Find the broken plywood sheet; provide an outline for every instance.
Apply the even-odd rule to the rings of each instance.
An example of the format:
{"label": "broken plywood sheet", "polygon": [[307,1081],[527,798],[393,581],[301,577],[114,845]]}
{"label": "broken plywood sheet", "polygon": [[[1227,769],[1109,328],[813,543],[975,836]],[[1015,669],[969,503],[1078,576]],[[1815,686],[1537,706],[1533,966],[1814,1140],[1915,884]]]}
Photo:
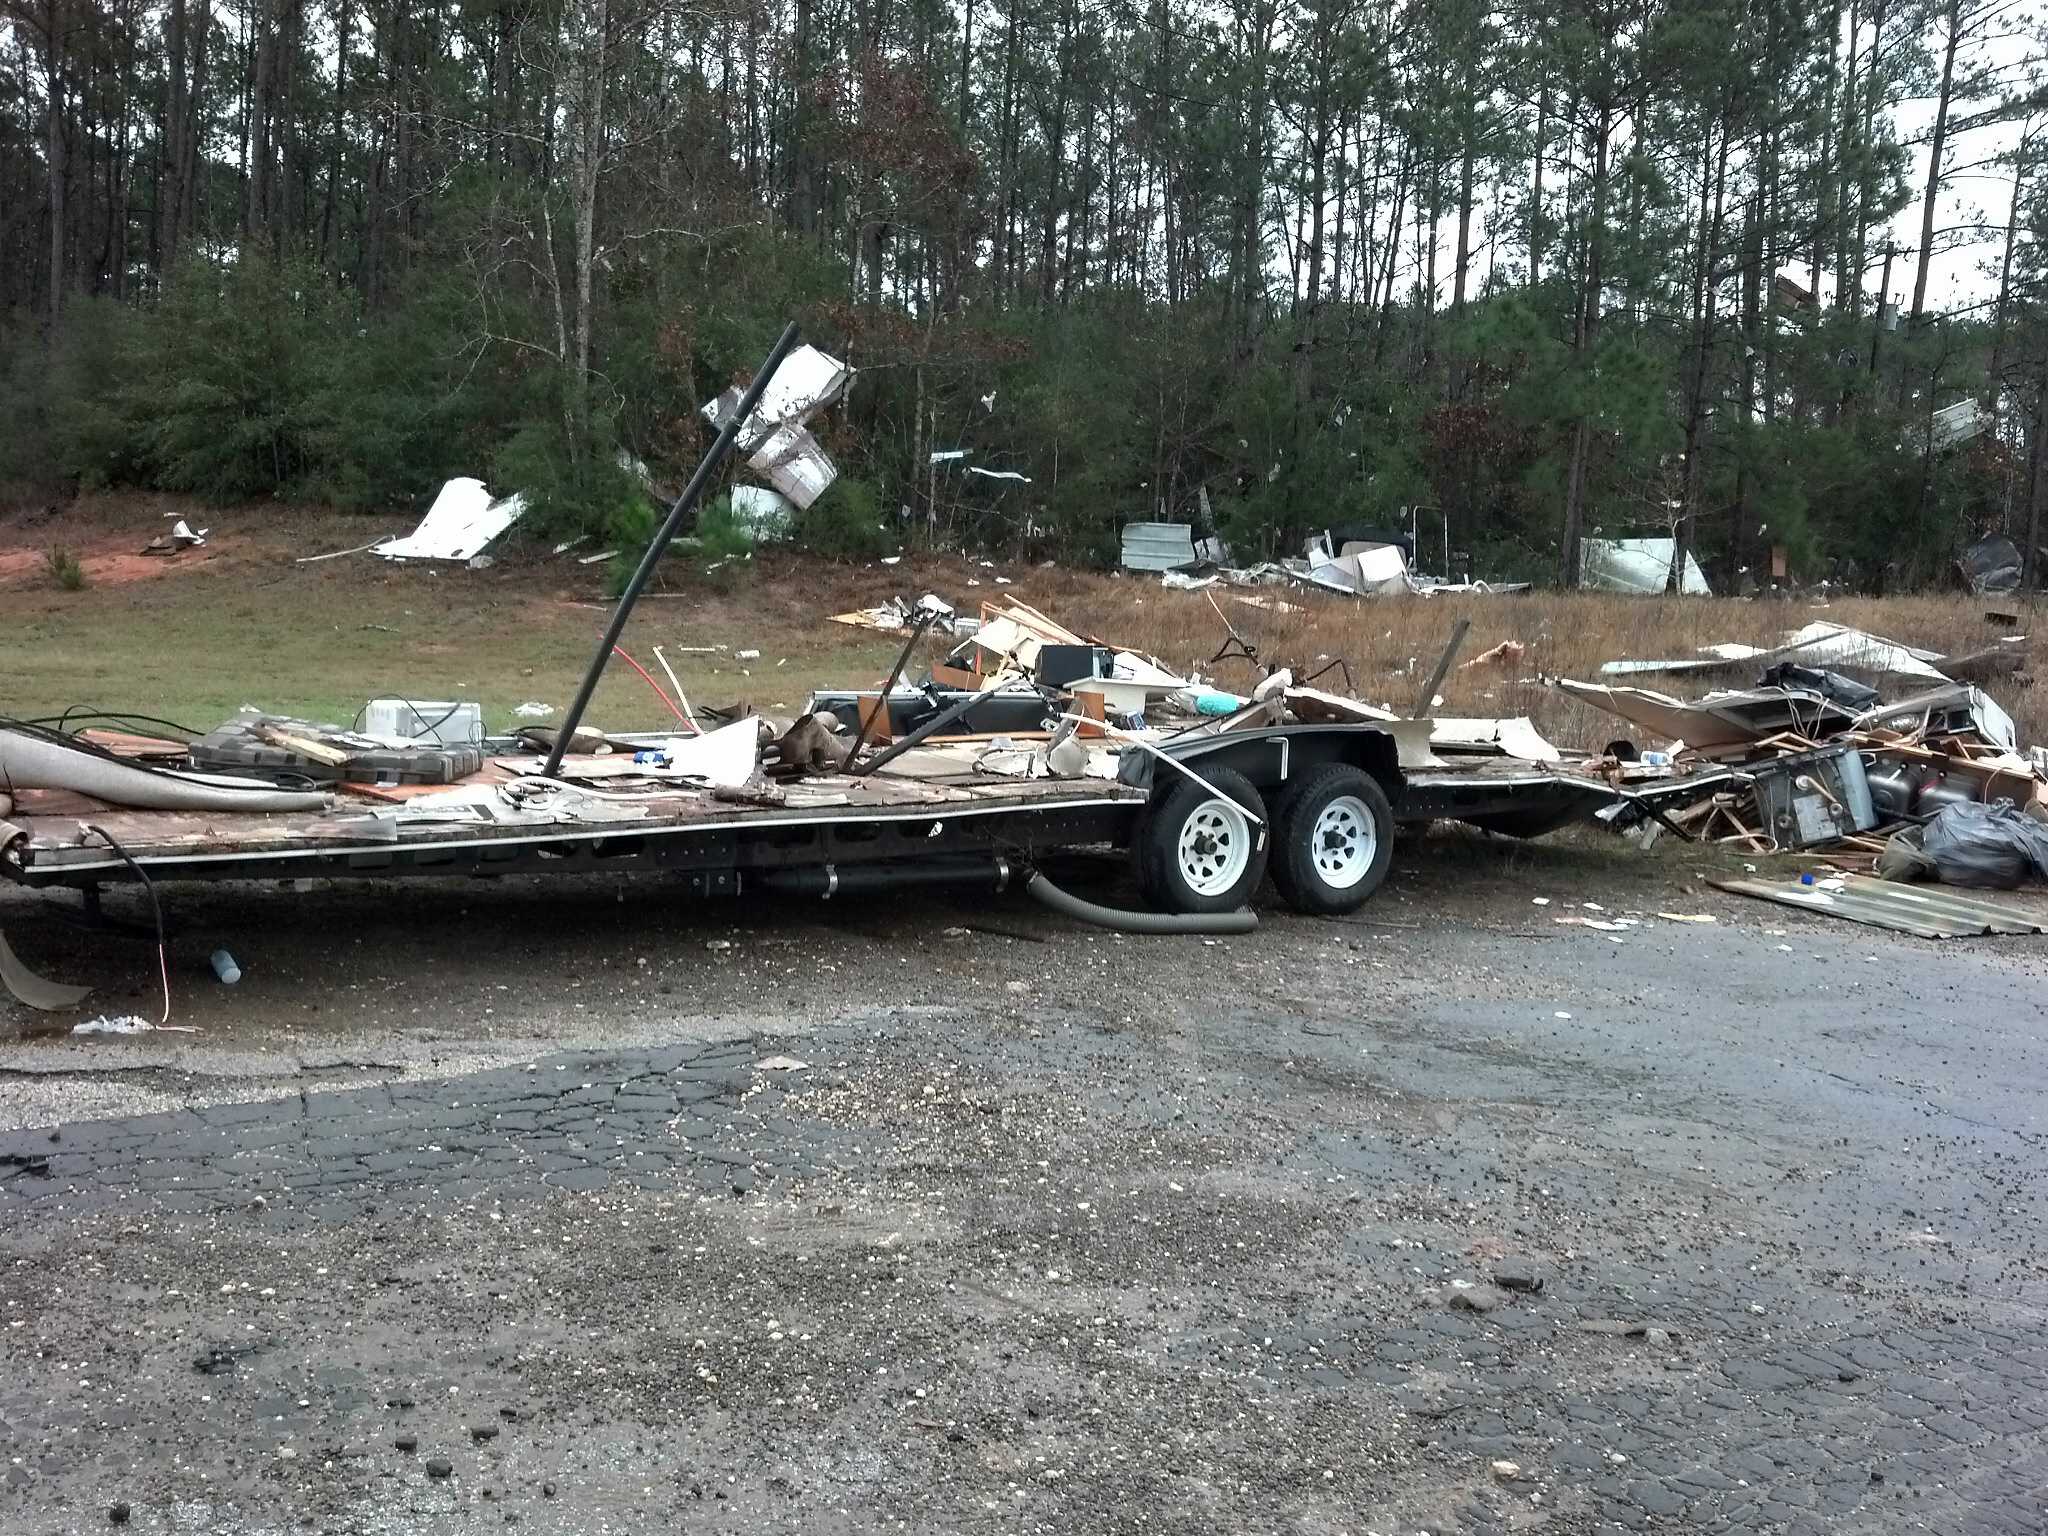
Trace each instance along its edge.
{"label": "broken plywood sheet", "polygon": [[972,637],[973,644],[981,650],[1028,673],[1034,671],[1039,650],[1044,645],[1085,645],[1091,642],[1062,626],[1028,605],[1018,602],[1005,605],[982,604],[982,623]]}

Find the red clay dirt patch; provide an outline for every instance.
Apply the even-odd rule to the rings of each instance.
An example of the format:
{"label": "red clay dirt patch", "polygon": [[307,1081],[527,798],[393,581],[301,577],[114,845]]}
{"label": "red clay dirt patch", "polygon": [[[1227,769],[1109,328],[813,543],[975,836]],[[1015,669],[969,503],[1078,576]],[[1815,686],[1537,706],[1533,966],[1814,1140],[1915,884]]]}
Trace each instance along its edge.
{"label": "red clay dirt patch", "polygon": [[[153,556],[136,553],[133,544],[109,549],[65,544],[50,546],[67,550],[79,560],[89,586],[118,587],[179,572],[186,572],[219,559],[212,550],[196,547],[171,556]],[[0,589],[45,586],[55,589],[57,584],[48,567],[48,550],[0,549]]]}
{"label": "red clay dirt patch", "polygon": [[[79,559],[89,586],[117,587],[204,568],[210,576],[243,564],[273,566],[299,556],[363,543],[378,534],[400,532],[404,517],[388,519],[388,526],[373,526],[370,519],[324,510],[260,503],[235,508],[209,508],[194,498],[157,494],[98,493],[79,496],[65,505],[23,508],[0,517],[0,589],[59,589],[47,566],[50,551],[62,550]],[[168,531],[180,517],[193,528],[208,530],[208,544],[168,556],[143,556],[139,550]]]}

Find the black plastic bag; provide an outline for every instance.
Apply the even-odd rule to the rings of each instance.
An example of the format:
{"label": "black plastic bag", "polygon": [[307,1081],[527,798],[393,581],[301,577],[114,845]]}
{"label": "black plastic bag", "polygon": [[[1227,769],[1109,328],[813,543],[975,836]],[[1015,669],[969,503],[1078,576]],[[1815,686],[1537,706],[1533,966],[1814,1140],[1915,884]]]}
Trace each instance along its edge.
{"label": "black plastic bag", "polygon": [[1921,847],[1932,860],[1942,883],[1964,887],[2013,889],[2033,877],[2048,878],[2048,826],[2018,811],[2008,799],[1992,804],[1962,803],[1945,806],[1921,829]]}

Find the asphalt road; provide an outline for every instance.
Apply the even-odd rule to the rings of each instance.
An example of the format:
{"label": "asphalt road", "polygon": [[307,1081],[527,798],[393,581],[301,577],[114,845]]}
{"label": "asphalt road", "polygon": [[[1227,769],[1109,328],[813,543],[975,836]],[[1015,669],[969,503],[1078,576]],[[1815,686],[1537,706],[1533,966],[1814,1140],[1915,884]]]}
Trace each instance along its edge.
{"label": "asphalt road", "polygon": [[[176,1000],[202,1036],[16,1045],[0,1063],[0,1396],[0,1531],[69,1533],[106,1527],[199,1533],[560,1531],[2039,1532],[2048,1522],[2048,1278],[2041,1249],[2043,940],[1930,945],[1605,872],[1602,907],[1644,919],[1621,936],[1566,924],[1570,857],[1542,854],[1403,878],[1359,925],[1274,920],[1250,939],[1131,941],[926,898],[822,916],[752,909],[685,917],[634,894],[466,893],[459,922],[437,896],[315,892],[274,914],[251,892],[191,897]],[[242,947],[244,987],[207,991],[196,957],[223,932]],[[46,963],[66,945],[15,901],[0,917]]]}

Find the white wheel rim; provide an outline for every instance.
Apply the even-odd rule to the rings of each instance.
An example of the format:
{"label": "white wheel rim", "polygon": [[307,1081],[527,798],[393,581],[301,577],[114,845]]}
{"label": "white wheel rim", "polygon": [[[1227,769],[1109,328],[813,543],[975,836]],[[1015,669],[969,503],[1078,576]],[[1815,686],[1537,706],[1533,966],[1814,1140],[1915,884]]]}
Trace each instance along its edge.
{"label": "white wheel rim", "polygon": [[1311,835],[1311,855],[1318,875],[1330,888],[1347,889],[1361,882],[1370,870],[1377,850],[1377,831],[1372,815],[1364,802],[1355,796],[1338,796],[1326,805],[1316,820]]}
{"label": "white wheel rim", "polygon": [[1219,797],[1196,806],[1182,823],[1177,844],[1178,869],[1185,883],[1196,896],[1213,897],[1228,893],[1242,877],[1251,856],[1252,833],[1248,819],[1234,802]]}

